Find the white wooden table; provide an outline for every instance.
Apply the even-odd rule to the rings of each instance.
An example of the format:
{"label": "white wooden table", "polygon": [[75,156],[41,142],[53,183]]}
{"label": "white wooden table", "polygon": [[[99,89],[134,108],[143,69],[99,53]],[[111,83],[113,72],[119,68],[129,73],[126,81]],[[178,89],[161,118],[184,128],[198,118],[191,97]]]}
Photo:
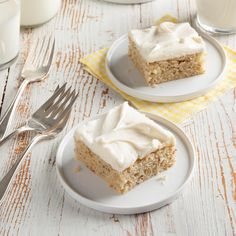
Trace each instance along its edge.
{"label": "white wooden table", "polygon": [[[236,97],[236,90],[231,90],[216,102],[181,125],[191,139],[197,151],[197,166],[194,177],[182,195],[171,204],[158,210],[144,214],[127,216],[104,214],[93,210],[81,205],[66,194],[57,177],[55,167],[55,155],[59,142],[69,129],[80,121],[110,108],[122,102],[122,98],[108,87],[83,71],[79,61],[83,56],[110,44],[117,38],[132,28],[148,26],[156,19],[168,13],[182,20],[191,21],[195,13],[195,0],[157,0],[153,2],[141,5],[117,5],[94,0],[65,0],[59,13],[54,19],[41,27],[33,29],[22,30],[20,54],[16,63],[10,69],[0,72],[0,110],[2,115],[19,85],[19,75],[29,52],[36,47],[36,39],[45,35],[52,34],[56,39],[56,51],[50,75],[45,81],[28,87],[17,109],[13,127],[21,124],[50,95],[57,85],[66,81],[79,91],[80,95],[77,101],[67,127],[61,135],[55,140],[41,143],[35,147],[24,161],[20,173],[15,177],[13,185],[7,195],[7,199],[0,205],[0,235],[111,235],[203,235],[236,235]],[[31,138],[26,134],[14,139],[0,148],[0,178],[6,172]],[[224,44],[236,49],[236,35],[217,38]]]}

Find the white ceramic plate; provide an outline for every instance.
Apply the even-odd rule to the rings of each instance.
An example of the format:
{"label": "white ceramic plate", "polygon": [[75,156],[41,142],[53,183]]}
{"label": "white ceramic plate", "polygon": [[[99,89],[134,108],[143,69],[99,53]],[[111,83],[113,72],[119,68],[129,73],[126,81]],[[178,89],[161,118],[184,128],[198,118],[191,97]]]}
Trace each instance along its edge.
{"label": "white ceramic plate", "polygon": [[206,59],[206,71],[204,74],[183,79],[168,82],[160,84],[154,88],[147,85],[141,73],[136,69],[131,61],[128,57],[128,39],[126,34],[113,43],[108,52],[106,60],[106,69],[109,77],[114,84],[122,91],[132,96],[143,100],[166,103],[171,102],[178,102],[192,99],[201,96],[214,87],[223,77],[226,66],[226,57],[223,47],[213,38],[206,35],[202,35],[206,43],[207,54]]}
{"label": "white ceramic plate", "polygon": [[114,3],[125,4],[132,4],[143,3],[153,1],[155,0],[105,0],[105,1]]}
{"label": "white ceramic plate", "polygon": [[[172,202],[175,198],[176,199],[192,176],[195,160],[193,147],[189,140],[182,130],[174,124],[167,120],[158,116],[148,114],[149,117],[166,128],[170,130],[175,134],[177,141],[177,160],[175,166],[162,173],[166,175],[166,180],[164,184],[158,179],[158,176],[152,178],[139,185],[132,190],[125,194],[121,195],[118,194],[106,184],[103,180],[88,169],[79,161],[75,160],[73,135],[76,127],[71,130],[64,138],[61,143],[58,150],[56,160],[56,167],[59,178],[66,191],[75,199],[81,203],[89,207],[101,211],[116,214],[132,214],[150,211],[161,207]],[[81,171],[77,172],[76,169],[79,165]]]}

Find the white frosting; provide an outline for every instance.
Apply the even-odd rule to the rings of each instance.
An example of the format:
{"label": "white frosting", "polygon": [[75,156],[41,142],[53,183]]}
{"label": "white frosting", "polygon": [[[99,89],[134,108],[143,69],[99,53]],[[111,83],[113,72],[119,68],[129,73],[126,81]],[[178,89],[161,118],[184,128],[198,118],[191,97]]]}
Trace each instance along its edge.
{"label": "white frosting", "polygon": [[75,140],[82,140],[87,145],[89,149],[103,160],[112,166],[116,170],[120,172],[124,170],[134,163],[138,158],[142,158],[148,154],[158,149],[168,145],[175,145],[175,139],[172,133],[162,128],[162,127],[133,108],[129,106],[127,102],[126,102],[121,105],[114,108],[100,118],[95,120],[85,122],[76,129],[75,136]]}
{"label": "white frosting", "polygon": [[181,23],[177,24],[169,22],[164,22],[157,26],[153,26],[149,28],[141,30],[132,30],[129,35],[130,35],[131,39],[135,42],[136,46],[143,57],[146,61],[151,62],[169,59],[191,54],[196,53],[203,52],[205,49],[205,44],[202,38],[198,34],[190,25],[189,23]]}

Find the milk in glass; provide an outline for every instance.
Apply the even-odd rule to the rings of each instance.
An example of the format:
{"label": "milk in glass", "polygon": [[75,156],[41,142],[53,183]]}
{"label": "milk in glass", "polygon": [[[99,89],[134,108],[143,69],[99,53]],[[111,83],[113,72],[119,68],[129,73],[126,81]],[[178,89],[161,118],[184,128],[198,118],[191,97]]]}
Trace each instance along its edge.
{"label": "milk in glass", "polygon": [[19,1],[15,0],[0,0],[0,69],[3,69],[8,66],[9,62],[10,62],[17,56],[19,49],[19,44],[20,22],[20,10]]}
{"label": "milk in glass", "polygon": [[201,26],[207,30],[214,32],[225,33],[231,33],[236,32],[236,0],[196,0],[197,6],[197,14],[198,22]]}
{"label": "milk in glass", "polygon": [[59,9],[61,4],[61,0],[21,0],[21,26],[36,26],[44,23],[51,19],[57,12]]}

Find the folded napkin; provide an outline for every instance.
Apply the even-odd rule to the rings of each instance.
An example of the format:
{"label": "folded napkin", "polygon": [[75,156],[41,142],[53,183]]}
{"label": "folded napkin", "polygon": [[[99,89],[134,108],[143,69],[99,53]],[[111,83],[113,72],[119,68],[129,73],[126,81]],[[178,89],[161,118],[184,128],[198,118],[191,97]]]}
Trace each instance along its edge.
{"label": "folded napkin", "polygon": [[[105,66],[105,60],[108,49],[109,48],[105,48],[98,51],[87,56],[80,61],[85,66],[85,70],[109,86],[122,95],[125,99],[129,101],[138,109],[143,111],[152,113],[160,115],[176,123],[180,123],[190,118],[194,114],[199,111],[207,107],[210,102],[217,100],[218,97],[230,89],[236,86],[236,51],[233,50],[227,47],[224,47],[227,55],[228,62],[226,74],[224,79],[219,82],[218,85],[203,96],[187,101],[176,103],[156,103],[145,101],[143,101],[128,95],[117,88],[110,80],[106,73]],[[155,22],[158,23],[165,21],[172,21],[176,22],[178,20],[168,15]]]}

